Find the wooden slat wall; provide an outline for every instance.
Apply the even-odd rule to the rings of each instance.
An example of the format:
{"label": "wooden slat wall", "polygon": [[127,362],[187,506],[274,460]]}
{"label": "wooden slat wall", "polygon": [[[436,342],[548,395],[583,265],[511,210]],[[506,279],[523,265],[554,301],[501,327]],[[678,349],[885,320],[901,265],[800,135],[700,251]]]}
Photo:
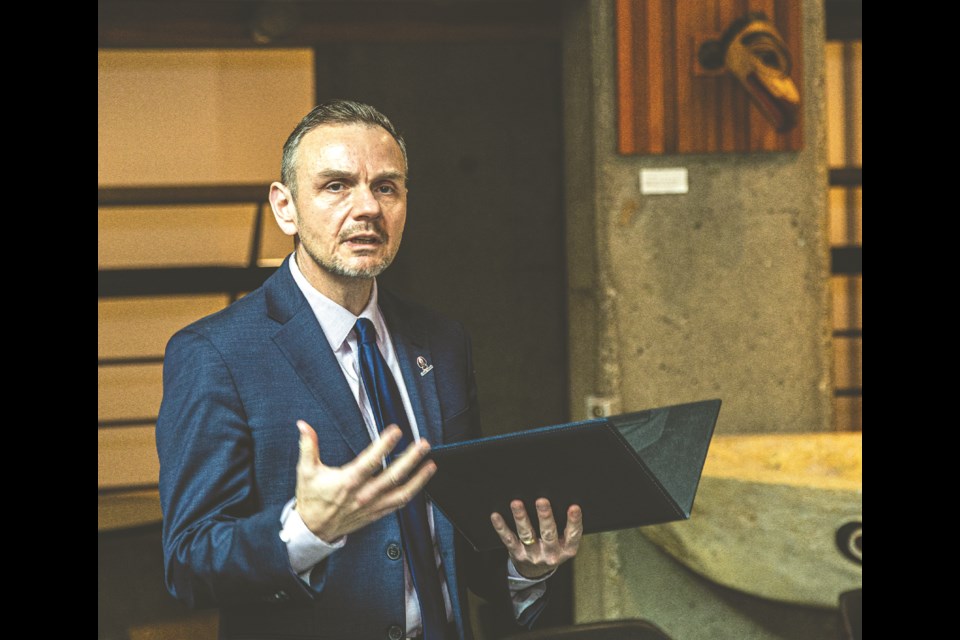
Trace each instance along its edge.
{"label": "wooden slat wall", "polygon": [[[250,262],[253,226],[258,220],[262,230],[258,260],[277,260],[291,251],[291,239],[278,231],[268,210],[261,215],[269,184],[279,173],[281,144],[298,120],[313,105],[313,50],[204,51],[98,50],[98,276],[121,269],[148,269],[158,267],[246,267]],[[152,430],[162,395],[162,356],[169,337],[181,327],[229,304],[228,291],[215,295],[167,295],[151,297],[104,297],[98,287],[98,486],[115,498],[137,487],[156,486],[159,466]],[[268,98],[283,93],[283,101]],[[159,184],[177,188],[153,188]]]}
{"label": "wooden slat wall", "polygon": [[[829,235],[833,250],[862,247],[862,156],[862,41],[832,41],[825,44],[825,91],[827,114],[827,142],[828,162],[832,175],[839,169],[845,169],[851,180],[843,184],[833,184],[828,193]],[[835,426],[838,431],[862,431],[862,274],[835,273],[831,279],[834,368],[834,410]]]}
{"label": "wooden slat wall", "polygon": [[694,75],[698,37],[711,33],[718,36],[735,19],[752,11],[762,11],[770,17],[787,42],[793,58],[792,79],[802,89],[801,23],[800,3],[789,0],[706,0],[695,2],[678,2],[674,0],[616,0],[617,35],[619,152],[625,154],[700,153],[765,151],[792,151],[802,149],[802,122],[791,132],[779,135],[750,102],[748,96],[732,75]]}

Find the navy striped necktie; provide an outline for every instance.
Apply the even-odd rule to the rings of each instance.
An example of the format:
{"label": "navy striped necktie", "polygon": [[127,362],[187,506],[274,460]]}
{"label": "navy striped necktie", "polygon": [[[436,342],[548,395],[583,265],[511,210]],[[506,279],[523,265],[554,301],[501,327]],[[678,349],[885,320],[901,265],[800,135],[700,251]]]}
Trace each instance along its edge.
{"label": "navy striped necktie", "polygon": [[[427,507],[423,492],[419,492],[398,514],[407,561],[420,604],[424,640],[442,640],[447,638],[447,617],[427,514]],[[358,340],[359,366],[362,382],[372,407],[377,427],[381,433],[389,424],[397,424],[404,434],[390,459],[402,452],[414,441],[412,432],[398,387],[377,345],[377,333],[371,321],[365,318],[358,318],[355,327]]]}

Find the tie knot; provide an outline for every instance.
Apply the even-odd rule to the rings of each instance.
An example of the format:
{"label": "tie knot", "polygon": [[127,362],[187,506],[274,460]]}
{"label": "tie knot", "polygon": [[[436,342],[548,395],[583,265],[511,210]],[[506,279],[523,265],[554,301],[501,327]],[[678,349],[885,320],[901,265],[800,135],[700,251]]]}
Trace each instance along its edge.
{"label": "tie knot", "polygon": [[355,325],[355,329],[359,344],[376,344],[377,334],[376,330],[371,321],[366,318],[358,318]]}

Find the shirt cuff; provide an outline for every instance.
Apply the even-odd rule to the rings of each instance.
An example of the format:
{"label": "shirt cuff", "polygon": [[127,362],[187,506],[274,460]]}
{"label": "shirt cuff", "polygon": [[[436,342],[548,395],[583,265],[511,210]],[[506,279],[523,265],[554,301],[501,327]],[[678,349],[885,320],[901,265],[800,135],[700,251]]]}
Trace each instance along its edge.
{"label": "shirt cuff", "polygon": [[280,538],[286,545],[291,566],[295,573],[305,582],[309,584],[309,575],[314,566],[338,549],[342,548],[347,540],[345,535],[333,543],[327,543],[313,534],[307,527],[294,507],[296,500],[290,500],[284,507],[281,513],[281,525]]}
{"label": "shirt cuff", "polygon": [[528,579],[519,574],[512,561],[508,557],[507,564],[507,579],[515,620],[523,621],[525,611],[543,597],[546,591],[546,580],[553,575],[555,571],[536,579]]}

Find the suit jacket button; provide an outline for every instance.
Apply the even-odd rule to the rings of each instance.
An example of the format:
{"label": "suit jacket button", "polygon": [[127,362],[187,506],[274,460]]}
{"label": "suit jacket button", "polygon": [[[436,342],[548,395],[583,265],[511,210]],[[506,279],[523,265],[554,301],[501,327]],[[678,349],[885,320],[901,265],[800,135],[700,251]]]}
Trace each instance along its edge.
{"label": "suit jacket button", "polygon": [[278,602],[288,601],[289,597],[288,595],[285,591],[281,590],[274,594],[273,599]]}
{"label": "suit jacket button", "polygon": [[399,544],[395,543],[390,543],[386,549],[386,554],[389,559],[395,561],[400,559],[402,552]]}
{"label": "suit jacket button", "polygon": [[404,630],[400,626],[396,625],[391,625],[388,629],[387,636],[389,640],[402,640],[405,635]]}

